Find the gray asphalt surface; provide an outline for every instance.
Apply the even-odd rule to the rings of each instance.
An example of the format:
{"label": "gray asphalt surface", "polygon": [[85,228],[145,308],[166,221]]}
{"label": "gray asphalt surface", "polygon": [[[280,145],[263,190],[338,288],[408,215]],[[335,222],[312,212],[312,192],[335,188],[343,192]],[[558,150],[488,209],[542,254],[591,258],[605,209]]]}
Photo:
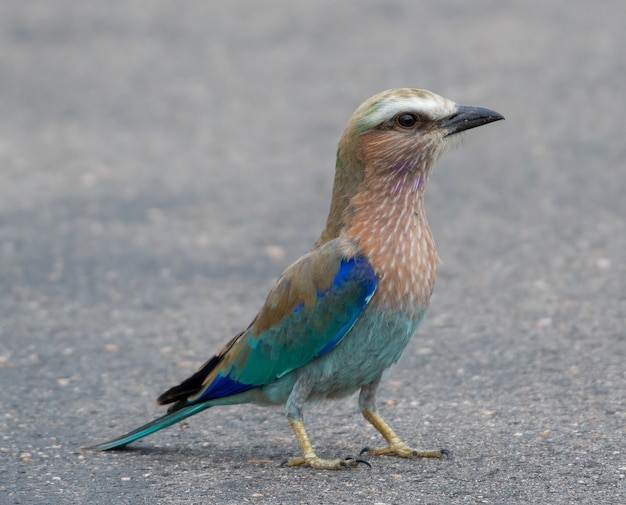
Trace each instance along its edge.
{"label": "gray asphalt surface", "polygon": [[[429,2],[292,2],[38,1],[4,0],[0,8],[0,502],[9,504],[70,503],[509,504],[626,504],[626,56],[626,5],[623,1]],[[251,319],[280,270],[309,248],[323,225],[329,201],[337,140],[356,105],[375,92],[397,86],[422,86],[462,103],[486,106],[505,114],[507,120],[468,133],[462,146],[444,157],[432,173],[427,196],[428,214],[443,260],[428,318],[379,392],[382,413],[403,438],[418,448],[448,447],[456,454],[453,460],[430,461],[372,458],[372,467],[332,473],[277,467],[298,449],[281,410],[246,406],[216,408],[133,445],[131,451],[97,454],[79,451],[79,447],[112,438],[164,412],[153,404],[157,395],[182,380]],[[316,448],[322,457],[345,456],[380,440],[350,399],[309,408],[306,419]]]}

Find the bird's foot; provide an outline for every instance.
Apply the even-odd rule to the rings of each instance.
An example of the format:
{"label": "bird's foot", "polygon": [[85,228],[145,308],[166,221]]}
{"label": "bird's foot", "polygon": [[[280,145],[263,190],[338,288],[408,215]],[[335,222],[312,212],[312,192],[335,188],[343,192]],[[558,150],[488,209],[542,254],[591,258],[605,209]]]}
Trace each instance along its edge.
{"label": "bird's foot", "polygon": [[302,451],[302,456],[297,458],[293,458],[283,462],[280,466],[292,466],[305,465],[315,469],[324,470],[341,470],[355,467],[360,463],[367,465],[371,468],[371,464],[365,460],[349,456],[344,459],[334,459],[330,460],[319,458],[316,454],[311,444],[302,420],[287,418],[301,447]]}
{"label": "bird's foot", "polygon": [[428,450],[416,450],[410,447],[401,440],[393,431],[380,415],[373,410],[365,409],[362,412],[363,416],[379,431],[388,444],[386,447],[371,448],[367,447],[361,450],[360,455],[367,453],[371,455],[382,455],[393,454],[400,457],[412,459],[419,458],[437,458],[452,457],[452,452],[446,449]]}
{"label": "bird's foot", "polygon": [[438,458],[451,457],[452,453],[448,449],[426,450],[417,450],[410,447],[402,441],[397,440],[384,447],[366,447],[361,450],[360,455],[362,455],[366,453],[372,455],[395,455],[400,457],[412,459],[419,458]]}
{"label": "bird's foot", "polygon": [[280,466],[294,466],[305,465],[315,469],[324,470],[341,470],[356,467],[359,463],[367,465],[371,468],[371,464],[366,460],[349,456],[344,459],[331,459],[333,460],[319,458],[314,454],[303,457],[294,458],[284,461]]}

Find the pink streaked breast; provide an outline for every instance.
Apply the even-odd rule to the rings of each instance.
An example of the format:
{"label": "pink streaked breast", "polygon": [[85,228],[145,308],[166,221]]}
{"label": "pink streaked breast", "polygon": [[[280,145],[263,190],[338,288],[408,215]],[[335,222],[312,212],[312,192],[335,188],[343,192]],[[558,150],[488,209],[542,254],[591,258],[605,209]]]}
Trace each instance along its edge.
{"label": "pink streaked breast", "polygon": [[423,174],[408,177],[399,184],[396,176],[378,181],[386,188],[371,188],[356,195],[352,201],[354,213],[347,229],[345,235],[358,242],[359,249],[368,258],[379,278],[379,284],[372,301],[375,306],[399,310],[409,315],[421,314],[428,305],[435,278],[436,268],[439,261],[434,241],[424,213],[423,188]]}

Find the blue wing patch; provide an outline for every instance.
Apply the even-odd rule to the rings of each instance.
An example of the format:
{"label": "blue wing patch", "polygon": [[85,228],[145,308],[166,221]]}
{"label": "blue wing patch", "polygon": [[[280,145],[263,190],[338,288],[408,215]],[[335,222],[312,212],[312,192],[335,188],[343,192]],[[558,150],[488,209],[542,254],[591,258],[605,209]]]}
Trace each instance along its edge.
{"label": "blue wing patch", "polygon": [[258,386],[254,385],[241,383],[226,376],[219,374],[206,390],[202,396],[202,398],[219,398],[232,395],[250,390]]}
{"label": "blue wing patch", "polygon": [[323,348],[319,350],[316,356],[320,356],[333,348],[353,326],[356,320],[373,295],[377,287],[378,281],[373,269],[367,260],[363,256],[347,260],[343,260],[339,270],[330,288],[325,292],[318,292],[318,297],[325,296],[328,291],[339,288],[344,283],[353,283],[357,282],[363,287],[362,291],[356,300],[356,306],[361,308],[358,312],[354,311],[349,319],[340,327],[335,336]]}

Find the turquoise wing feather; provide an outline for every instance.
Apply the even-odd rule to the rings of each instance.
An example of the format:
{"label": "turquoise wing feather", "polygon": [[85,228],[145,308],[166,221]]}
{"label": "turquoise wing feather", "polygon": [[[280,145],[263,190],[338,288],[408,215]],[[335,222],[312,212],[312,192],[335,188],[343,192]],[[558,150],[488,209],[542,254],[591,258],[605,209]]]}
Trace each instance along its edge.
{"label": "turquoise wing feather", "polygon": [[[377,278],[371,266],[363,256],[341,260],[329,287],[315,287],[315,301],[307,305],[305,294],[300,294],[289,314],[260,332],[255,323],[241,335],[221,361],[218,371],[199,393],[188,399],[193,403],[235,394],[256,387],[270,383],[333,348],[351,328],[369,301],[377,286]],[[278,282],[278,288],[285,290],[284,283]],[[280,293],[282,298],[286,297],[286,293]]]}

